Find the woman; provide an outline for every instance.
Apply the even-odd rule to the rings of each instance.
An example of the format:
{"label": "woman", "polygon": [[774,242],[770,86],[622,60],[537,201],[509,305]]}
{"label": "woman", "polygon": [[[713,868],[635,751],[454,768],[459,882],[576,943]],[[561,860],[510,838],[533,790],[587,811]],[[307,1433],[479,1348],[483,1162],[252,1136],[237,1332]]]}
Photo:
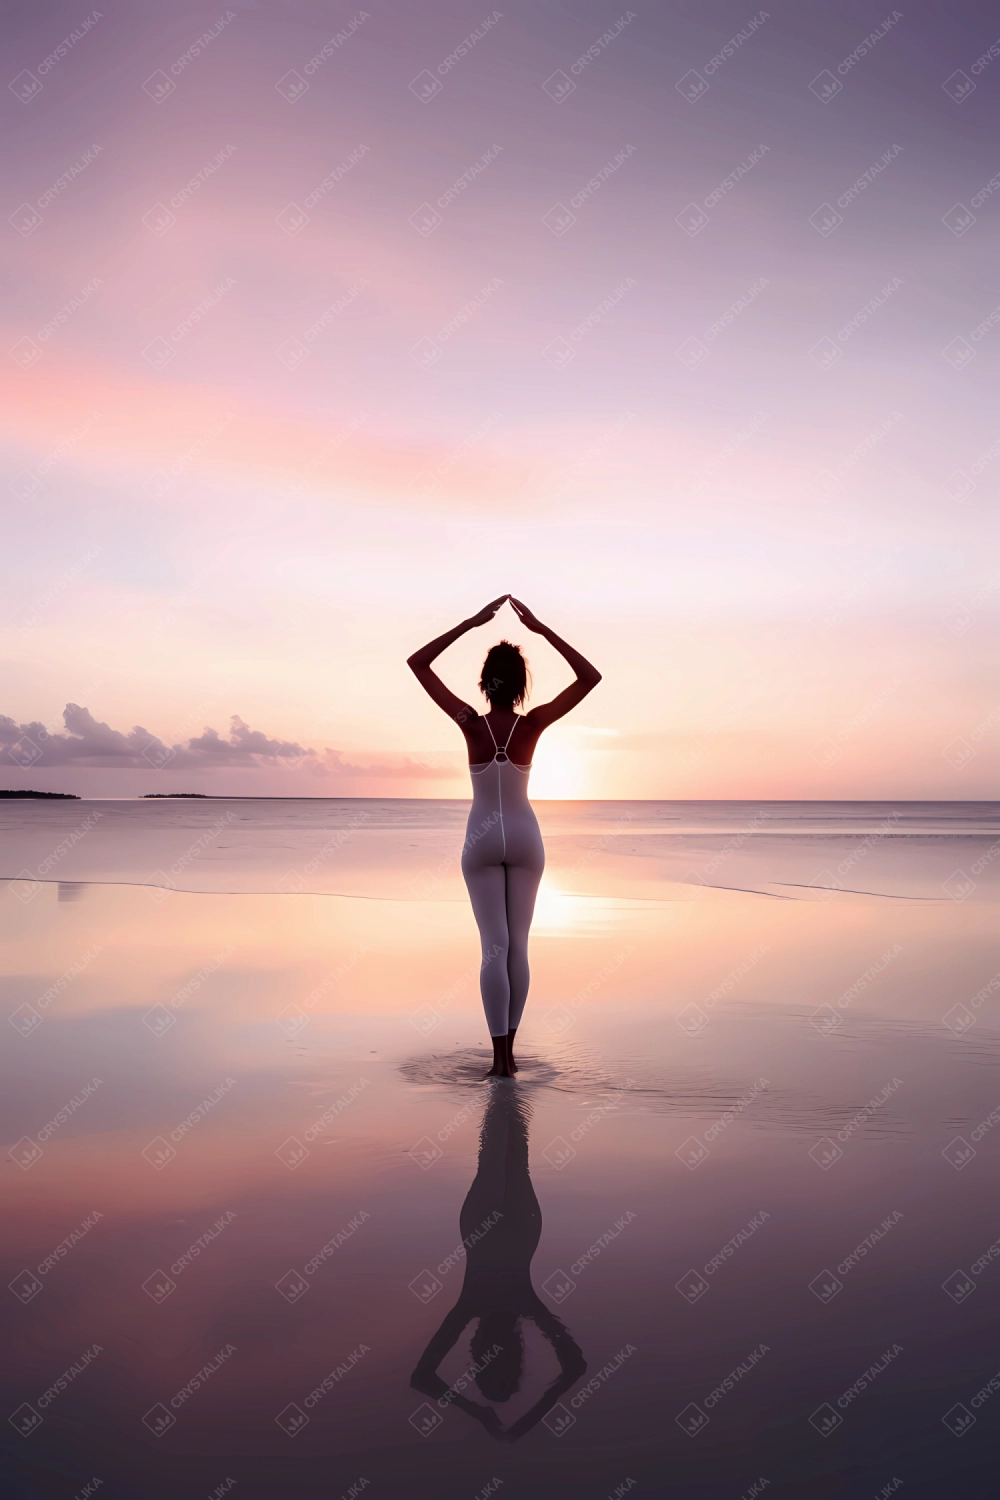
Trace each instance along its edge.
{"label": "woman", "polygon": [[[601,674],[580,654],[539,621],[525,605],[506,593],[408,658],[408,664],[429,695],[462,729],[468,747],[473,799],[462,856],[462,868],[482,942],[481,994],[494,1049],[493,1065],[487,1076],[514,1076],[513,1041],[524,1008],[529,984],[527,942],[538,887],[544,867],[544,850],[538,825],[526,792],[534,749],[543,730],[573,709],[601,681]],[[507,598],[524,626],[548,640],[576,672],[576,681],[549,702],[520,715],[515,710],[528,696],[527,666],[519,648],[504,640],[491,648],[484,661],[479,686],[490,705],[488,714],[481,715],[447,688],[429,665],[442,651],[471,628],[488,623]]]}
{"label": "woman", "polygon": [[[528,1159],[528,1111],[522,1097],[511,1091],[492,1090],[481,1128],[478,1171],[460,1212],[460,1230],[466,1251],[465,1275],[459,1299],[428,1344],[411,1378],[411,1386],[436,1400],[441,1410],[453,1405],[478,1421],[497,1440],[513,1442],[524,1436],[586,1372],[586,1363],[578,1344],[561,1320],[543,1304],[531,1281],[531,1262],[540,1238],[543,1219],[530,1178]],[[525,1371],[524,1322],[531,1322],[551,1347],[559,1364],[558,1373],[531,1407],[513,1424],[505,1428],[492,1407],[464,1395],[467,1376],[450,1385],[437,1373],[440,1364],[474,1319],[477,1323],[470,1342],[475,1384],[486,1401],[504,1403],[520,1389]]]}

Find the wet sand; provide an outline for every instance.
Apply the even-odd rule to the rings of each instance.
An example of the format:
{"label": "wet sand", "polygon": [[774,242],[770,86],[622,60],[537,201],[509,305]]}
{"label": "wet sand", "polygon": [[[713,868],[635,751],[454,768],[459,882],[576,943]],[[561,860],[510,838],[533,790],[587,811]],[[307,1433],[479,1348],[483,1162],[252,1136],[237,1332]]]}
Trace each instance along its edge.
{"label": "wet sand", "polygon": [[[0,938],[11,1028],[3,1064],[8,1451],[15,1497],[133,1494],[467,1497],[671,1493],[702,1496],[880,1494],[986,1497],[992,1484],[1000,1242],[993,1202],[1000,1116],[995,804],[540,804],[548,861],[532,942],[532,981],[516,1082],[482,1082],[490,1054],[477,992],[478,944],[457,867],[466,807],[457,803],[210,802],[4,806]],[[427,1372],[455,1322],[456,1309],[479,1309]]]}

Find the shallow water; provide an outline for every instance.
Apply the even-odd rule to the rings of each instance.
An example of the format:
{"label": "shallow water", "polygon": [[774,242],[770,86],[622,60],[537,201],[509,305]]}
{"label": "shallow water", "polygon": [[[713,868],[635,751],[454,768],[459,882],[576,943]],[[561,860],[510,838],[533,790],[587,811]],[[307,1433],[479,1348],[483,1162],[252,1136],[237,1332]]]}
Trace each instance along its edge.
{"label": "shallow water", "polygon": [[532,943],[532,981],[516,1083],[488,1082],[475,929],[456,867],[467,808],[455,802],[207,802],[13,804],[0,808],[0,940],[10,1026],[0,1103],[6,1154],[7,1451],[13,1496],[129,1495],[398,1496],[671,1494],[735,1500],[751,1493],[824,1496],[993,1496],[1000,1381],[1000,1225],[995,1206],[999,1114],[998,804],[540,804],[548,861]]}

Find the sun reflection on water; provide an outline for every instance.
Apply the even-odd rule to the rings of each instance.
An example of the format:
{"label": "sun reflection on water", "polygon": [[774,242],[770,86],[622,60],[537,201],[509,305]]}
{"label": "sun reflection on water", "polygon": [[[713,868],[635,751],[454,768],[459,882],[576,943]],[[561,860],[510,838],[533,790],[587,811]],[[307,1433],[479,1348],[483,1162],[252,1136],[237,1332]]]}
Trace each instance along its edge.
{"label": "sun reflection on water", "polygon": [[619,924],[611,903],[603,897],[584,895],[555,887],[543,876],[537,897],[531,933],[548,936],[563,935],[576,931],[608,931]]}

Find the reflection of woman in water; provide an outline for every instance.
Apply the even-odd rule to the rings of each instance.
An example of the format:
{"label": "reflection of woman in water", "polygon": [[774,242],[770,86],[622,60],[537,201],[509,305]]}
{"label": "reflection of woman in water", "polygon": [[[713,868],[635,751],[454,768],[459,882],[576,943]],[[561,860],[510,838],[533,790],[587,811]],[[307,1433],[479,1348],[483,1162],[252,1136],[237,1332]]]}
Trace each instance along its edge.
{"label": "reflection of woman in water", "polygon": [[[530,1264],[541,1234],[541,1214],[528,1171],[527,1106],[518,1094],[500,1085],[488,1101],[481,1133],[478,1171],[460,1212],[460,1230],[466,1250],[465,1278],[459,1299],[427,1346],[411,1378],[412,1386],[445,1406],[452,1405],[477,1419],[498,1440],[515,1441],[533,1428],[587,1369],[580,1349],[559,1318],[542,1303],[531,1283]],[[471,1339],[472,1368],[476,1384],[487,1401],[505,1402],[519,1389],[523,1373],[524,1346],[520,1323],[529,1318],[553,1347],[561,1371],[535,1404],[507,1429],[492,1408],[460,1394],[456,1385],[449,1387],[436,1371],[471,1320],[479,1320]]]}
{"label": "reflection of woman in water", "polygon": [[[576,706],[602,678],[600,672],[513,597],[506,594],[409,657],[407,662],[429,695],[463,729],[468,749],[474,796],[461,863],[482,942],[481,994],[494,1048],[493,1065],[488,1076],[513,1076],[513,1039],[527,999],[529,979],[527,944],[537,891],[544,865],[544,849],[535,815],[528,800],[527,786],[533,752],[542,731]],[[520,715],[515,710],[527,696],[527,667],[519,647],[503,640],[491,648],[484,661],[479,686],[491,706],[483,716],[449,690],[429,665],[445,648],[471,628],[488,623],[508,598],[523,625],[546,638],[564,657],[576,673],[576,681],[550,701]]]}

